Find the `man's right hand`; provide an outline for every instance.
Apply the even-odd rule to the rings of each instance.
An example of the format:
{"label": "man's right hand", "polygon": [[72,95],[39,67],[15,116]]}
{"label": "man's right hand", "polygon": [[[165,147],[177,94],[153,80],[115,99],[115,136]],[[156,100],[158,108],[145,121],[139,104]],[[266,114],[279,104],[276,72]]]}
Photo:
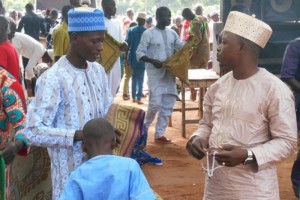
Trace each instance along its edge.
{"label": "man's right hand", "polygon": [[160,68],[162,67],[162,62],[158,60],[153,59],[151,63],[155,66],[153,67]]}
{"label": "man's right hand", "polygon": [[189,154],[198,159],[202,159],[205,155],[206,152],[208,148],[208,141],[204,139],[199,136],[192,136],[194,137],[190,138],[186,146],[186,148],[189,153]]}
{"label": "man's right hand", "polygon": [[82,141],[83,139],[83,131],[81,130],[76,130],[74,136],[74,141]]}

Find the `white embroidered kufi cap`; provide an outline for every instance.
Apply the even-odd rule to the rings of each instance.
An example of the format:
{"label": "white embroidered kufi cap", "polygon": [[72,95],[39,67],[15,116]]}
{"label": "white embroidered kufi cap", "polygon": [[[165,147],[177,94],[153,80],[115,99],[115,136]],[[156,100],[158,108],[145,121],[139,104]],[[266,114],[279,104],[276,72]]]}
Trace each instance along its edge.
{"label": "white embroidered kufi cap", "polygon": [[247,39],[253,42],[263,48],[264,48],[268,41],[272,33],[272,30],[270,26],[262,21],[255,18],[249,15],[240,12],[234,11],[233,11],[229,13],[224,29],[222,30],[225,31],[233,33]]}

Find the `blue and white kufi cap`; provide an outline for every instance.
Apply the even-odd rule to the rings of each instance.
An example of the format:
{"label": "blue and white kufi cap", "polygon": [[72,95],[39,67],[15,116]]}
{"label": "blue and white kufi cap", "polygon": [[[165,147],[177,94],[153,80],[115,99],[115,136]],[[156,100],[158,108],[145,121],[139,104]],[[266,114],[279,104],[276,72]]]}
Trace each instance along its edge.
{"label": "blue and white kufi cap", "polygon": [[80,7],[69,10],[68,15],[68,31],[71,32],[84,32],[101,31],[105,30],[104,14],[101,10],[93,8],[87,7]]}

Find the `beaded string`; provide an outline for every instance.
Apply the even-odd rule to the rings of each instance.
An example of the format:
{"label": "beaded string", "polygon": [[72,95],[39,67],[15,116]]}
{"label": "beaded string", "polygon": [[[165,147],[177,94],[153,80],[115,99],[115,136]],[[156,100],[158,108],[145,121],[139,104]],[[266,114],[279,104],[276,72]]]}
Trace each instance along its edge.
{"label": "beaded string", "polygon": [[201,160],[201,165],[202,167],[207,173],[208,178],[211,178],[213,175],[214,170],[218,169],[219,168],[223,167],[224,166],[220,165],[216,167],[215,166],[215,155],[217,152],[218,151],[214,151],[212,155],[212,164],[210,168],[210,160],[209,156],[210,157],[208,152],[206,152],[206,162],[207,168],[205,168],[202,161]]}

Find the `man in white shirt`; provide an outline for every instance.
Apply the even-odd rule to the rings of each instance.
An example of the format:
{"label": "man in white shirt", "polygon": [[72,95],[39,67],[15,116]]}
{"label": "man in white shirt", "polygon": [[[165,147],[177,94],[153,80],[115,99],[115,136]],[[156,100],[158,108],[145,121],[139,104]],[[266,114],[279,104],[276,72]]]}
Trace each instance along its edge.
{"label": "man in white shirt", "polygon": [[[113,19],[113,15],[114,17],[116,13],[116,4],[114,0],[102,0],[101,4],[104,12],[105,18],[106,29],[109,34],[116,40],[122,43],[123,41],[123,45],[122,49],[126,49],[128,45],[124,42],[124,38],[122,36],[122,31],[120,25],[117,20]],[[118,58],[110,72],[108,74],[108,80],[111,91],[112,97],[116,96],[121,80],[121,67],[120,58]]]}
{"label": "man in white shirt", "polygon": [[33,69],[42,58],[42,62],[48,63],[52,62],[52,60],[48,54],[44,46],[39,42],[30,36],[23,33],[18,32],[14,32],[16,31],[16,25],[13,19],[10,19],[10,33],[8,34],[8,38],[16,49],[19,55],[29,59],[28,65],[24,66],[25,82],[28,95],[28,96],[32,96],[33,94],[32,81],[35,77],[35,75]]}

